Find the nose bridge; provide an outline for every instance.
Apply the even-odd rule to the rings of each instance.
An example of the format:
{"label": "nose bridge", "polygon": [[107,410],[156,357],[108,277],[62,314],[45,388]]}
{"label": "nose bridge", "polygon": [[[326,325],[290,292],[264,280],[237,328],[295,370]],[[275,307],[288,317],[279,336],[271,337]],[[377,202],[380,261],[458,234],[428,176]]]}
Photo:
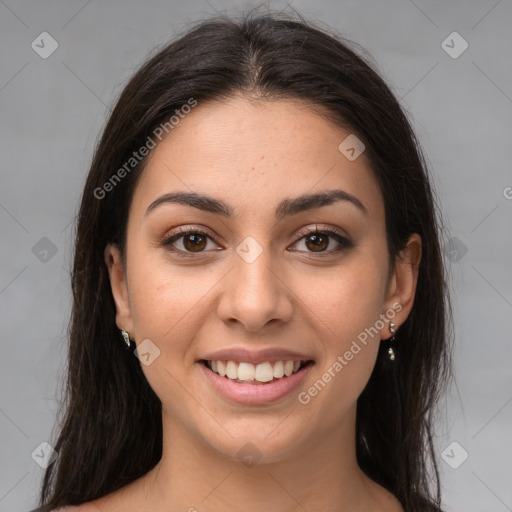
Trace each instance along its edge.
{"label": "nose bridge", "polygon": [[230,273],[219,308],[219,314],[224,320],[235,319],[242,323],[249,330],[258,330],[271,320],[277,319],[286,320],[291,313],[291,304],[288,297],[287,288],[278,277],[278,270],[270,248],[259,243],[255,237],[247,236],[236,248],[233,258],[234,271]]}
{"label": "nose bridge", "polygon": [[[267,246],[262,246],[252,237],[247,237],[236,249],[237,257],[234,258],[236,271],[239,277],[240,289],[243,293],[251,295],[251,291],[257,296],[263,294],[267,294],[273,291],[276,278],[274,268],[275,264],[272,260],[271,249]],[[274,292],[273,296],[277,295]]]}

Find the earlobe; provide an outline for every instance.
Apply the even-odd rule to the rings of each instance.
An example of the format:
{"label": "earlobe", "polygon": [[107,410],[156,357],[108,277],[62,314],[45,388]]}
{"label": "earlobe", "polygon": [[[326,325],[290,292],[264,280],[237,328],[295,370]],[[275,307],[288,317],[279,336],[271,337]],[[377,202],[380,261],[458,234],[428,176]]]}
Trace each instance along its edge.
{"label": "earlobe", "polygon": [[[406,320],[412,308],[414,301],[421,258],[422,248],[421,237],[414,232],[410,237],[404,249],[397,255],[394,274],[390,280],[390,284],[388,290],[388,294],[385,305],[386,311],[392,308],[397,313],[393,321],[397,326],[397,330]],[[381,339],[387,339],[389,336],[389,330],[387,326],[381,334]],[[401,309],[396,308],[398,303]]]}
{"label": "earlobe", "polygon": [[133,329],[133,323],[132,321],[128,290],[124,268],[121,259],[119,248],[113,244],[108,244],[105,249],[104,254],[104,258],[108,271],[113,298],[116,306],[116,324],[119,329],[123,329],[131,333]]}

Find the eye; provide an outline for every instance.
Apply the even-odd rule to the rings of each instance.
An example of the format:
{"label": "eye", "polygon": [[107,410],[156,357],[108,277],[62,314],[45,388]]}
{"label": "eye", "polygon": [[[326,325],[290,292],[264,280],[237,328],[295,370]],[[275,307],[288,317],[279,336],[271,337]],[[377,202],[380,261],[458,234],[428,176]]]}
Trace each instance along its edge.
{"label": "eye", "polygon": [[[211,236],[204,231],[193,229],[184,229],[178,229],[178,233],[165,238],[162,242],[162,246],[166,247],[171,251],[181,256],[188,257],[194,253],[202,253],[208,247],[208,240],[213,240]],[[174,247],[174,244],[179,241],[182,247]]]}
{"label": "eye", "polygon": [[[306,252],[316,253],[319,257],[328,256],[337,253],[345,249],[353,246],[352,242],[340,231],[333,228],[329,229],[319,230],[316,228],[313,230],[309,230],[299,233],[303,236],[294,244],[297,245],[304,239],[304,245],[306,248]],[[333,249],[334,248],[328,249],[332,240],[331,239],[338,243],[338,247]]]}

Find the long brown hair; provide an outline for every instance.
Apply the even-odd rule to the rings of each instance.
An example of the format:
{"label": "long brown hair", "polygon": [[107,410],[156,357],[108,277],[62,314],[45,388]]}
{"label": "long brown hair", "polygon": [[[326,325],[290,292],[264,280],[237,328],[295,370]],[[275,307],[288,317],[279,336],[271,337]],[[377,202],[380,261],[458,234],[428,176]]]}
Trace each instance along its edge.
{"label": "long brown hair", "polygon": [[112,182],[112,176],[143,146],[153,131],[192,98],[198,102],[244,94],[263,97],[306,100],[341,126],[348,127],[362,140],[384,198],[389,258],[393,261],[412,233],[418,233],[422,240],[422,255],[414,304],[409,316],[396,334],[396,349],[400,359],[391,364],[386,360],[385,347],[381,342],[375,369],[358,400],[356,427],[357,459],[362,471],[397,497],[407,512],[441,511],[440,479],[433,449],[434,407],[451,377],[451,315],[440,243],[442,223],[421,149],[403,110],[384,81],[351,42],[303,19],[281,14],[250,14],[238,19],[220,16],[203,21],[156,53],[138,69],[120,95],[97,146],[84,189],[78,216],[72,278],[73,306],[69,329],[69,352],[64,400],[61,405],[54,448],[59,452],[58,460],[47,468],[42,484],[40,503],[42,512],[63,506],[80,504],[110,493],[142,476],[156,465],[162,454],[161,404],[145,378],[138,359],[122,351],[122,341],[115,320],[115,307],[103,255],[106,244],[117,243],[124,255],[127,219],[132,193],[143,170],[146,157],[124,173],[122,179]]}

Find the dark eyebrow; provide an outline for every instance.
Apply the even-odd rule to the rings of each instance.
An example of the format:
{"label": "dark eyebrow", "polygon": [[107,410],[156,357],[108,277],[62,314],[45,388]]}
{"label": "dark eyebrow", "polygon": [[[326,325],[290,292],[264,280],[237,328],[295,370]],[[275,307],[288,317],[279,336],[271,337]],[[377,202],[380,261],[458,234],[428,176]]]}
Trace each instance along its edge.
{"label": "dark eyebrow", "polygon": [[[277,220],[306,211],[333,204],[340,201],[347,201],[353,204],[364,214],[368,215],[367,210],[360,200],[351,194],[340,189],[327,190],[328,191],[284,199],[278,206],[275,211],[275,216]],[[147,209],[145,215],[147,215],[161,205],[167,203],[172,203],[190,206],[200,210],[216,214],[228,218],[233,217],[235,213],[233,207],[222,201],[209,196],[203,195],[193,192],[173,192],[161,196],[151,203]]]}

